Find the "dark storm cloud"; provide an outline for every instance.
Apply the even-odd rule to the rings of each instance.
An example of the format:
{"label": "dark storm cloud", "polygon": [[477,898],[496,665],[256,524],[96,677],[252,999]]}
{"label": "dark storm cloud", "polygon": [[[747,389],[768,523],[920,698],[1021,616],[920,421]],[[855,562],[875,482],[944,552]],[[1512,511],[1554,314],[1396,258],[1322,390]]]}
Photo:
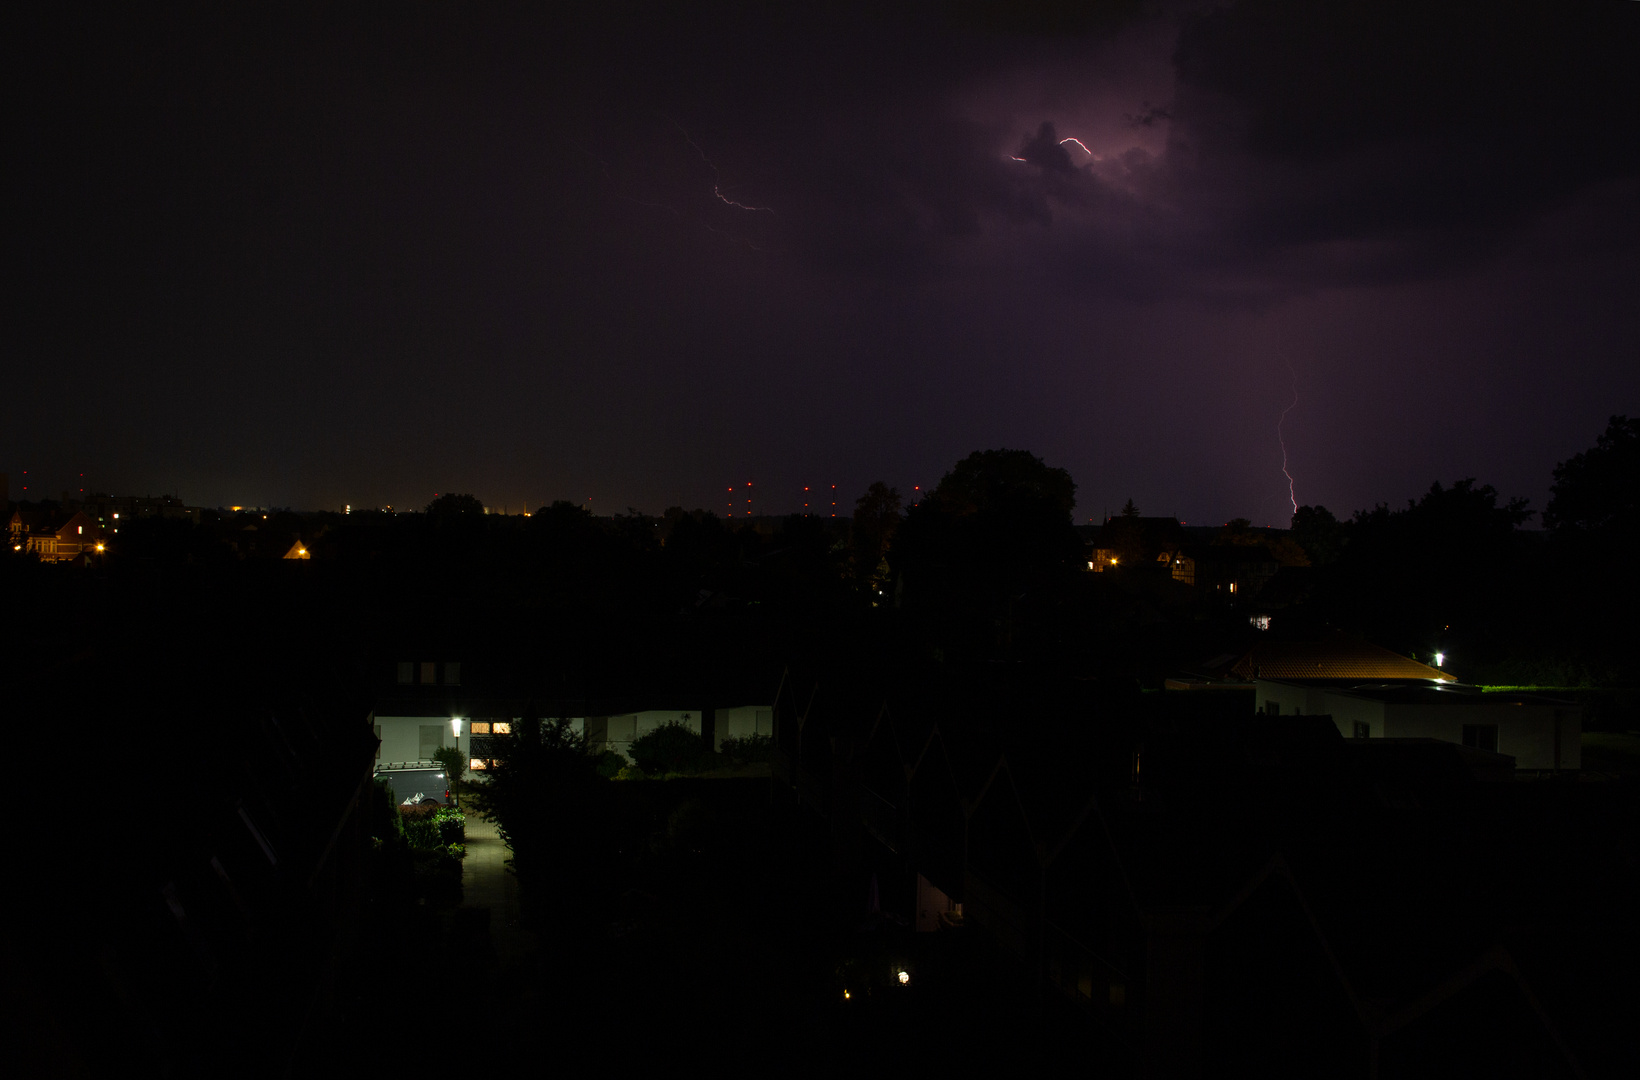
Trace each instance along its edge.
{"label": "dark storm cloud", "polygon": [[1637,25],[1635,5],[1601,3],[1524,5],[1415,4],[1327,5],[1255,0],[1184,19],[1175,58],[1179,81],[1176,135],[1168,151],[1175,181],[1188,199],[1226,212],[1223,238],[1243,248],[1248,261],[1331,278],[1376,280],[1448,271],[1495,253],[1517,230],[1595,184],[1636,174],[1640,142],[1633,138],[1640,87],[1632,57]]}
{"label": "dark storm cloud", "polygon": [[[775,74],[744,97],[752,112],[784,116],[735,148],[742,160],[761,163],[763,199],[790,207],[779,224],[785,249],[849,271],[932,274],[979,259],[1017,261],[1017,272],[1064,276],[1113,294],[1271,296],[1331,283],[1383,283],[1450,274],[1495,256],[1536,220],[1600,183],[1632,179],[1637,165],[1632,101],[1640,98],[1629,50],[1636,40],[1633,5],[1511,6],[1255,3],[1107,19],[1096,36],[1079,26],[1048,36],[971,39],[964,28],[875,23],[876,48],[857,58],[844,49],[805,67],[801,85]],[[1160,103],[1095,85],[1126,40],[1142,38],[1172,75],[1171,98]],[[699,102],[719,122],[734,113],[736,101]],[[1019,73],[1052,85],[1051,92],[1019,93]],[[1109,126],[1107,138],[1082,140],[1089,120]],[[897,56],[892,72],[868,65]]]}
{"label": "dark storm cloud", "polygon": [[[1382,431],[1441,450],[1445,423],[1418,427],[1378,366],[1407,386],[1452,358],[1500,400],[1472,422],[1474,445],[1507,451],[1540,474],[1632,397],[1634,322],[1625,293],[1636,251],[1635,75],[1640,5],[1369,5],[1194,2],[982,3],[956,5],[395,5],[387,9],[216,9],[207,17],[125,8],[98,19],[36,4],[0,42],[13,95],[12,355],[1,467],[86,463],[117,488],[166,483],[211,501],[416,503],[453,484],[512,499],[598,495],[601,508],[705,502],[720,478],[757,469],[812,480],[926,482],[977,446],[1024,445],[1071,469],[1088,496],[1249,513],[1245,498],[1285,500],[1271,426],[1291,393],[1282,350],[1297,339],[1314,358],[1287,430],[1303,484],[1321,485],[1305,424],[1358,423],[1331,468],[1357,505],[1419,493],[1433,477],[1411,449],[1372,447]],[[1568,418],[1540,428],[1536,444],[1486,442],[1489,417],[1527,415],[1551,397]],[[1536,356],[1574,348],[1593,376],[1569,388],[1532,374]],[[1392,457],[1416,487],[1382,489]]]}
{"label": "dark storm cloud", "polygon": [[1070,153],[1061,142],[1052,122],[1044,121],[1033,136],[1027,138],[1018,151],[1017,158],[1045,170],[1065,174],[1074,174],[1077,168],[1072,164]]}

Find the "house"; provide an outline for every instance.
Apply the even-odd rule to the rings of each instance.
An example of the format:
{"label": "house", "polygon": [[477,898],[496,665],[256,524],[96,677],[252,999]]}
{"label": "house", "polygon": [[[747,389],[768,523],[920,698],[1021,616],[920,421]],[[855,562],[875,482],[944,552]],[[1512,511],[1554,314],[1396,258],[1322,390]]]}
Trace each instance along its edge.
{"label": "house", "polygon": [[676,724],[686,727],[698,736],[702,733],[701,712],[660,709],[637,711],[618,715],[587,717],[585,725],[588,752],[595,754],[613,751],[632,763],[631,747],[636,740],[665,725]]}
{"label": "house", "polygon": [[613,750],[632,762],[631,747],[633,742],[666,724],[680,724],[709,742],[714,751],[721,751],[724,741],[757,735],[773,737],[773,703],[693,710],[651,709],[613,715],[588,717],[585,721],[588,751],[595,754]]}
{"label": "house", "polygon": [[1275,715],[1329,715],[1342,736],[1354,739],[1433,739],[1512,757],[1518,770],[1573,770],[1581,768],[1581,709],[1575,704],[1524,693],[1491,693],[1445,680],[1359,683],[1328,679],[1256,679],[1255,696],[1257,711]]}
{"label": "house", "polygon": [[13,513],[9,523],[9,534],[14,550],[35,552],[45,562],[64,562],[101,550],[102,529],[94,520],[82,511],[65,512],[25,511],[20,510]]}

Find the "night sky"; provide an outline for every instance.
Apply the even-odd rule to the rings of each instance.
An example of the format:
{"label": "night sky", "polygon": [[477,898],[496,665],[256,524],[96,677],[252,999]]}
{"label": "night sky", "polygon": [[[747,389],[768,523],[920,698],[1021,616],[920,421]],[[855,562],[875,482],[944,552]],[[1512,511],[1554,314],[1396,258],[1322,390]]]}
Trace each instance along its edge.
{"label": "night sky", "polygon": [[1543,508],[1554,464],[1591,445],[1612,413],[1640,415],[1640,3],[1302,3],[792,5],[354,5],[298,17],[285,5],[168,15],[60,4],[5,17],[0,46],[9,91],[6,363],[0,385],[0,463],[15,499],[76,489],[177,494],[192,505],[423,506],[438,492],[470,492],[515,512],[565,498],[603,513],[725,506],[728,486],[753,481],[758,512],[796,511],[806,483],[844,515],[872,480],[927,488],[971,450],[1021,447],[1072,473],[1084,522],[1133,498],[1145,513],[1285,525],[1291,508],[1276,425],[1282,424],[1298,501],[1346,514],[1470,475]]}

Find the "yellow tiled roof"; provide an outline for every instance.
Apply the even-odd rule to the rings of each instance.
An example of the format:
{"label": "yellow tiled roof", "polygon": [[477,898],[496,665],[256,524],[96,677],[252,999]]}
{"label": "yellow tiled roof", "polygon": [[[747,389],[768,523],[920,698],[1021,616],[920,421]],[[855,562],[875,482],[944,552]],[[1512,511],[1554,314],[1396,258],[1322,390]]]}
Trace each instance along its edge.
{"label": "yellow tiled roof", "polygon": [[1229,671],[1242,678],[1293,679],[1332,679],[1369,680],[1412,679],[1454,681],[1453,677],[1439,669],[1413,660],[1378,646],[1340,636],[1322,642],[1270,642],[1257,645],[1237,660]]}

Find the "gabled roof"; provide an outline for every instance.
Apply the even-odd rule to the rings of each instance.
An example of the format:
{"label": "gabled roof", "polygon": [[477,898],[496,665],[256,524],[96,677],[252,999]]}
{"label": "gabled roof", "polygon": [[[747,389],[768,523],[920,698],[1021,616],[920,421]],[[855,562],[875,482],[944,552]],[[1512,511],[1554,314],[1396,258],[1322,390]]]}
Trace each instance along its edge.
{"label": "gabled roof", "polygon": [[1343,679],[1365,681],[1408,679],[1450,682],[1455,680],[1445,672],[1377,646],[1339,634],[1320,641],[1307,642],[1285,641],[1260,642],[1247,651],[1230,666],[1229,673],[1244,679]]}

